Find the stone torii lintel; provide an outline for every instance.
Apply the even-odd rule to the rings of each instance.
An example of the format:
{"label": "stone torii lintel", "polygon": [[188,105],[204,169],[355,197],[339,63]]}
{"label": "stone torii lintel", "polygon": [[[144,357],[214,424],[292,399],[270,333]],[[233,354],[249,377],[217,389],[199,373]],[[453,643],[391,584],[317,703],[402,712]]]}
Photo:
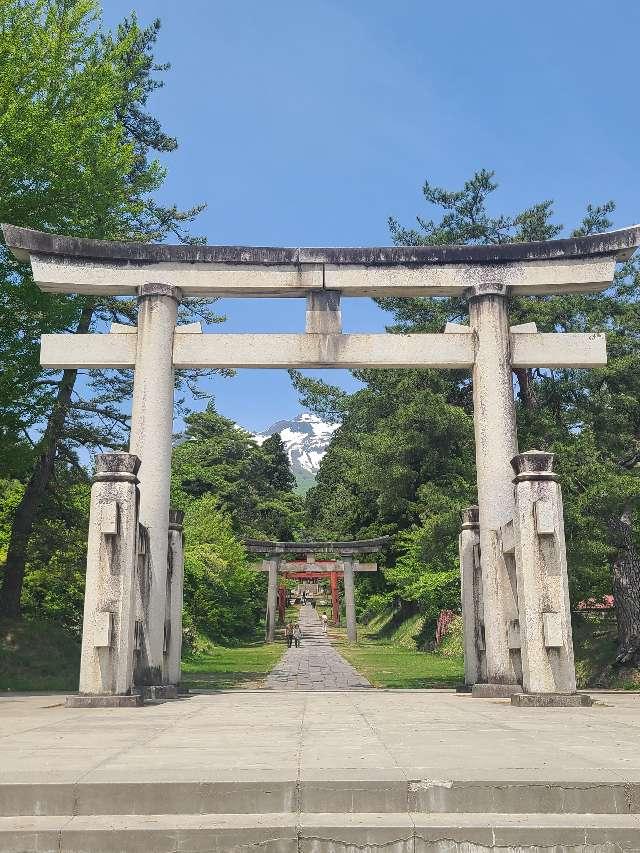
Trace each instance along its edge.
{"label": "stone torii lintel", "polygon": [[[207,334],[177,325],[173,343],[173,365],[175,369],[216,368],[300,368],[311,367],[334,368],[411,368],[472,369],[476,358],[475,343],[472,331],[431,334],[327,334],[319,333],[289,334],[223,333]],[[41,337],[41,366],[56,369],[76,368],[95,369],[113,368],[132,369],[136,366],[136,329],[131,326],[131,333],[125,335],[118,329],[105,334],[64,335],[46,334]],[[606,340],[602,333],[517,333],[510,334],[511,366],[515,368],[531,368],[597,367],[606,364]]]}
{"label": "stone torii lintel", "polygon": [[349,556],[365,553],[373,553],[383,550],[389,546],[394,538],[390,536],[383,536],[377,538],[362,540],[342,541],[330,540],[312,540],[300,542],[288,541],[267,541],[252,539],[245,539],[243,543],[246,550],[250,553],[270,556],[270,555],[297,554],[335,553],[341,556]]}
{"label": "stone torii lintel", "polygon": [[139,287],[152,281],[180,287],[185,296],[305,296],[309,291],[338,290],[345,296],[425,296],[464,295],[470,288],[477,292],[494,285],[521,294],[537,294],[602,290],[610,285],[616,261],[627,259],[640,243],[640,225],[636,225],[616,231],[549,241],[487,245],[384,247],[293,248],[146,244],[76,238],[2,225],[6,246],[21,260],[30,260],[36,282],[43,291],[135,295]]}

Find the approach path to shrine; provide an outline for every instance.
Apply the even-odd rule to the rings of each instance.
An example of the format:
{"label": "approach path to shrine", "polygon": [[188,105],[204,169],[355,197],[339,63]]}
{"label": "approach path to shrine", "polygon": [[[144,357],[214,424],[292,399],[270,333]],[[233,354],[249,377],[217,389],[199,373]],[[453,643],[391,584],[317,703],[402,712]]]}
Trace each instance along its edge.
{"label": "approach path to shrine", "polygon": [[279,662],[269,675],[266,682],[266,688],[273,690],[346,690],[371,687],[370,683],[348,663],[344,659],[331,644],[327,636],[323,634],[320,619],[315,609],[308,604],[300,609],[299,623],[304,634],[299,648],[293,647],[287,650]]}

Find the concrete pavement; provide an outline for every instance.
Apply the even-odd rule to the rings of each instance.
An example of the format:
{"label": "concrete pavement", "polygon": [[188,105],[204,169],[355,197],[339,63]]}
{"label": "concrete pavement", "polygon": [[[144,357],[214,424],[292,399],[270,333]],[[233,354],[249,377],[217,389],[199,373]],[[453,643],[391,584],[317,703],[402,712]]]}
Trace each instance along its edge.
{"label": "concrete pavement", "polygon": [[640,717],[636,695],[602,695],[594,708],[542,709],[513,708],[507,700],[482,700],[445,691],[272,692],[261,690],[202,695],[135,709],[68,709],[60,696],[0,697],[0,849],[5,853],[143,853],[259,851],[263,853],[448,853],[490,849],[536,853],[549,846],[559,853],[608,853],[640,850]]}

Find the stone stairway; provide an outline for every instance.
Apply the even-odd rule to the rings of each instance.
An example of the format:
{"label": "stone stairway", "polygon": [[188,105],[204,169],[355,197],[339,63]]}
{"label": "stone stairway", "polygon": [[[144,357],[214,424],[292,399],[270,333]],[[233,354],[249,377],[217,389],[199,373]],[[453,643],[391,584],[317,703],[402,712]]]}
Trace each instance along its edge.
{"label": "stone stairway", "polygon": [[327,774],[326,779],[314,781],[286,780],[227,782],[76,783],[0,784],[0,850],[4,853],[180,853],[245,853],[253,849],[258,853],[420,853],[428,851],[539,851],[551,849],[556,853],[609,853],[640,850],[640,784],[479,781],[473,782],[400,780],[392,774],[348,780]]}

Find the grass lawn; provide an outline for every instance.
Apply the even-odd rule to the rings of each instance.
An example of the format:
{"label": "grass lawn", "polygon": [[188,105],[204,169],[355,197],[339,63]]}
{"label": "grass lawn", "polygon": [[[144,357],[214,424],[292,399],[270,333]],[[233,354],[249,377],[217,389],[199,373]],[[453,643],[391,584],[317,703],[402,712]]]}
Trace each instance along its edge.
{"label": "grass lawn", "polygon": [[56,624],[34,619],[1,619],[0,624],[0,692],[13,691],[75,691],[78,687],[80,656],[80,643]]}
{"label": "grass lawn", "polygon": [[265,677],[282,656],[285,646],[279,643],[267,644],[256,642],[234,647],[226,647],[211,645],[205,651],[183,657],[182,666],[182,684],[193,689],[208,689],[253,688],[260,687]]}
{"label": "grass lawn", "polygon": [[346,640],[344,629],[331,628],[329,633],[336,648],[357,670],[369,680],[374,687],[405,689],[446,688],[455,687],[464,680],[464,664],[461,656],[448,656],[421,651],[399,642],[394,642],[389,638],[375,637],[375,630],[367,629],[367,626],[358,626],[358,645],[350,645]]}
{"label": "grass lawn", "polygon": [[349,662],[376,687],[413,689],[454,687],[463,681],[463,661],[459,658],[448,658],[436,654],[409,649],[384,642],[365,641],[357,646],[352,646],[342,641],[336,642],[336,647]]}

